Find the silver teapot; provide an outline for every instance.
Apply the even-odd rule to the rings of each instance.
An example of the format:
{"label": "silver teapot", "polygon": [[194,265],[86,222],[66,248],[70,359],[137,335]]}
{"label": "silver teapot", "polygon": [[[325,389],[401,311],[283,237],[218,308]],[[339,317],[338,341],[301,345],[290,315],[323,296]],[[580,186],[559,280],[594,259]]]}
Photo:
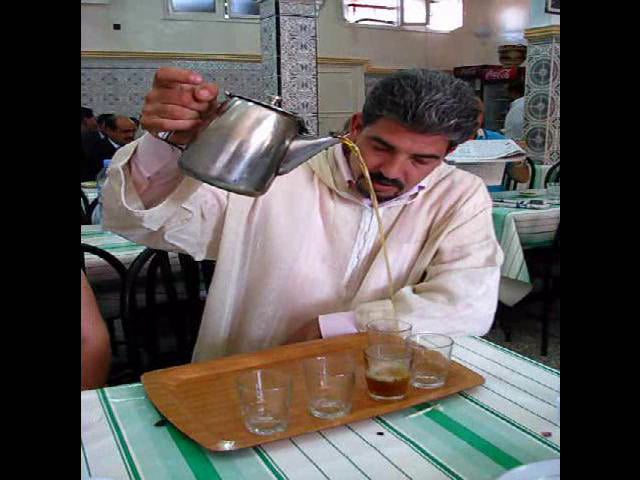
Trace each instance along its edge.
{"label": "silver teapot", "polygon": [[286,174],[321,151],[339,142],[339,138],[333,136],[318,138],[306,135],[307,131],[301,118],[292,113],[280,108],[280,98],[276,96],[270,104],[226,92],[228,99],[219,107],[218,116],[185,150],[179,160],[179,165],[186,174],[206,183],[234,193],[250,196],[259,196],[266,192],[276,176]]}

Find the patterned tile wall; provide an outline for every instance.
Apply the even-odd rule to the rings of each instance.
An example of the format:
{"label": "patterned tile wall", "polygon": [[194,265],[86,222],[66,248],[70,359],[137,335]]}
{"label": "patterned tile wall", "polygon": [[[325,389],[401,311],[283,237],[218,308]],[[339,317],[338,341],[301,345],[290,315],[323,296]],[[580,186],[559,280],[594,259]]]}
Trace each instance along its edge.
{"label": "patterned tile wall", "polygon": [[315,0],[266,0],[261,3],[261,44],[263,60],[262,68],[265,100],[272,95],[281,95],[283,108],[294,112],[301,116],[310,132],[314,134],[318,133],[318,93],[316,6]]}
{"label": "patterned tile wall", "polygon": [[525,100],[525,114],[524,133],[530,157],[536,162],[550,164],[560,161],[560,42],[559,35],[540,40],[529,42],[527,56],[527,70]]}
{"label": "patterned tile wall", "polygon": [[151,87],[154,75],[157,69],[163,66],[173,66],[190,69],[200,72],[206,80],[218,83],[222,89],[242,95],[258,98],[262,96],[264,92],[261,63],[222,62],[217,61],[146,60],[130,59],[92,59],[82,59],[81,66],[81,105],[92,108],[96,114],[113,112],[129,116],[139,116],[146,94]]}

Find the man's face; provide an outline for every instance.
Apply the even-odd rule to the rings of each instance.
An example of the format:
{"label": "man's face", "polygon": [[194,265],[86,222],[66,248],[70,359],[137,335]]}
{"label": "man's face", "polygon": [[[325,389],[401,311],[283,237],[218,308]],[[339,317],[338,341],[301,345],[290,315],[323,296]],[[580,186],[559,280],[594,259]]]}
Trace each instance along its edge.
{"label": "man's face", "polygon": [[[374,189],[379,202],[392,199],[412,189],[441,164],[449,150],[450,141],[445,135],[439,134],[435,135],[418,133],[409,129],[399,122],[386,118],[382,118],[363,128],[362,113],[353,116],[351,123],[351,137],[359,147],[370,174]],[[357,160],[354,155],[350,155],[349,162],[359,192],[366,197],[370,197],[365,178]]]}
{"label": "man's face", "polygon": [[106,128],[106,132],[111,139],[120,145],[125,145],[133,141],[137,130],[135,123],[131,120],[127,118],[123,117],[118,117],[115,122],[117,128],[113,130]]}

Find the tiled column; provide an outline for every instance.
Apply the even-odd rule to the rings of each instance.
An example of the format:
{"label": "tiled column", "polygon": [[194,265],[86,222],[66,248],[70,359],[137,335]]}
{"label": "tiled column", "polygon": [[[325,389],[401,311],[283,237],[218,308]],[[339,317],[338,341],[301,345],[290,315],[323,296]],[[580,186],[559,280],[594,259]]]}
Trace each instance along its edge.
{"label": "tiled column", "polygon": [[318,134],[318,110],[316,0],[263,0],[260,4],[261,28],[261,41],[264,88],[264,100],[268,101],[270,96],[279,95],[282,99],[282,107],[297,114],[303,118],[311,134]]}
{"label": "tiled column", "polygon": [[532,28],[525,31],[525,35],[528,40],[526,82],[524,134],[527,144],[529,156],[536,162],[550,164],[560,161],[560,25],[547,26],[549,27]]}

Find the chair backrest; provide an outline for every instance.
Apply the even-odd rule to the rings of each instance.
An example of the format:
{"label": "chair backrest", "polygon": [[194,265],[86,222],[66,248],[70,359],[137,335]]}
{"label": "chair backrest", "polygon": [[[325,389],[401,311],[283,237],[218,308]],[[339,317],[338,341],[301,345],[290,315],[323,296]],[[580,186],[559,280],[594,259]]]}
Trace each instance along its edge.
{"label": "chair backrest", "polygon": [[532,188],[535,184],[536,172],[535,165],[533,161],[530,157],[526,157],[527,165],[528,163],[530,173],[530,177],[529,181],[528,188]]}
{"label": "chair backrest", "polygon": [[[126,333],[123,341],[116,338],[115,320],[122,320],[124,305],[124,290],[127,272],[126,267],[114,256],[108,252],[98,247],[89,244],[81,243],[81,269],[86,272],[86,263],[85,254],[91,254],[97,256],[112,268],[115,272],[118,279],[117,286],[113,286],[114,290],[97,288],[93,284],[95,297],[101,301],[108,301],[113,298],[114,294],[117,296],[117,307],[114,312],[110,307],[106,312],[102,311],[103,317],[109,331],[112,353],[116,354],[118,345],[125,344],[128,348]],[[136,372],[133,368],[117,370],[112,362],[112,368],[109,377],[109,383],[129,383],[137,380]],[[129,355],[129,350],[127,347],[127,355]],[[88,276],[90,283],[92,279]],[[112,314],[110,316],[109,309]]]}
{"label": "chair backrest", "polygon": [[[93,214],[95,210],[99,203],[99,199],[97,196],[89,205],[89,206],[87,214],[91,224],[92,222],[93,224]],[[102,222],[97,222],[100,223]]]}
{"label": "chair backrest", "polygon": [[[502,185],[505,190],[516,190],[518,185],[517,181],[509,175],[508,170],[505,165],[505,168],[503,176]],[[535,165],[530,157],[526,157],[526,162],[529,168],[530,176],[527,188],[531,188],[535,183]]]}
{"label": "chair backrest", "polygon": [[559,161],[551,167],[547,172],[545,176],[544,183],[544,187],[546,188],[548,183],[552,182],[555,183],[560,183],[560,161]]}
{"label": "chair backrest", "polygon": [[81,225],[86,225],[91,224],[90,220],[91,216],[89,212],[90,204],[86,195],[81,188]]}
{"label": "chair backrest", "polygon": [[[198,263],[188,255],[178,254],[178,266],[172,264],[171,258],[167,252],[146,248],[129,267],[125,284],[123,317],[126,324],[126,334],[131,340],[133,350],[130,361],[140,373],[150,370],[188,363],[191,358],[204,308],[204,299],[200,298],[202,280]],[[170,331],[169,336],[161,334],[161,326]],[[139,301],[144,297],[144,305]],[[207,280],[204,274],[205,285]],[[160,285],[163,291],[161,296]]]}

